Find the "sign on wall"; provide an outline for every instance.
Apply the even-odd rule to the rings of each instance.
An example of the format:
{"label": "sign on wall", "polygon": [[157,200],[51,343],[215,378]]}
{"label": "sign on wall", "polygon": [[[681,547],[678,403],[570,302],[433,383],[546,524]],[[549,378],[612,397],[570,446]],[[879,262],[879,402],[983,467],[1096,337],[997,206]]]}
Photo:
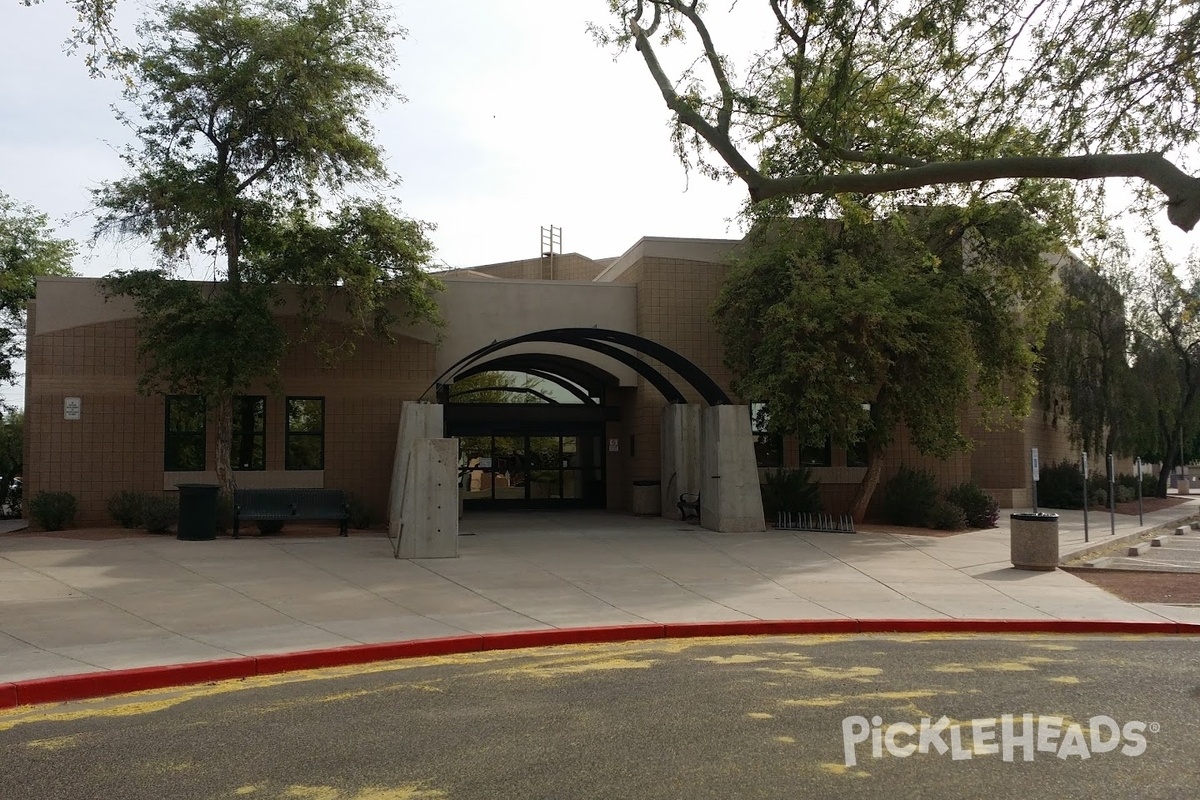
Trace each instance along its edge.
{"label": "sign on wall", "polygon": [[64,400],[64,420],[81,420],[81,397],[66,397]]}
{"label": "sign on wall", "polygon": [[609,452],[618,452],[619,444],[619,439],[615,438],[610,438],[608,448]]}

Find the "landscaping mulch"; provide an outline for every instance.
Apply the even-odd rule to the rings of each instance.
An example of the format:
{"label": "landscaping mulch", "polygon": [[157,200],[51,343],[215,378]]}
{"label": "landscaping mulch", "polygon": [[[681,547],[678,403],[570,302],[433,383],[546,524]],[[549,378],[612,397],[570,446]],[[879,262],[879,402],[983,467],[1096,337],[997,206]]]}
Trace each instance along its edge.
{"label": "landscaping mulch", "polygon": [[1129,602],[1192,605],[1200,605],[1200,573],[1167,573],[1127,570],[1101,570],[1085,568],[1067,568],[1069,572]]}

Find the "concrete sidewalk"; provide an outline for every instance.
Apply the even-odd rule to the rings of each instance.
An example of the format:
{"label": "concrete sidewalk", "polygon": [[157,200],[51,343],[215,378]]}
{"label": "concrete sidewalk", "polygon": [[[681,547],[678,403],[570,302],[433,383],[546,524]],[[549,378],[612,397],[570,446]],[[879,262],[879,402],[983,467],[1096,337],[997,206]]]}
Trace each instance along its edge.
{"label": "concrete sidewalk", "polygon": [[[1009,567],[1008,512],[1002,513],[1001,528],[946,537],[864,532],[857,535],[772,531],[756,534],[718,534],[678,522],[607,512],[471,513],[463,520],[459,559],[396,561],[382,531],[313,537],[287,536],[194,542],[144,535],[96,541],[40,536],[0,536],[0,682],[77,673],[433,637],[559,627],[762,619],[1049,619],[1200,622],[1200,608],[1127,603],[1066,572],[1023,572]],[[1108,517],[1092,514],[1092,540],[1103,544],[1196,515],[1200,499],[1148,515],[1140,528],[1135,517],[1118,516],[1117,537],[1109,536]],[[1084,550],[1082,512],[1059,512],[1063,555]]]}

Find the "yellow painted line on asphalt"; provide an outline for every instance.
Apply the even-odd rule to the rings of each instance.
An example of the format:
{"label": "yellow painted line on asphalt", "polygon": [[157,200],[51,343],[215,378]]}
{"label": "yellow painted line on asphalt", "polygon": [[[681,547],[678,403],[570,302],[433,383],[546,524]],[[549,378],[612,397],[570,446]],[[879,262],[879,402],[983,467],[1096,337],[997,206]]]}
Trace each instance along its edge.
{"label": "yellow painted line on asphalt", "polygon": [[863,778],[870,777],[870,774],[863,770],[847,766],[843,763],[820,763],[819,768],[827,774],[849,776]]}
{"label": "yellow painted line on asphalt", "polygon": [[76,746],[82,737],[82,734],[69,735],[37,740],[32,740],[25,743],[26,747],[51,751],[55,751]]}

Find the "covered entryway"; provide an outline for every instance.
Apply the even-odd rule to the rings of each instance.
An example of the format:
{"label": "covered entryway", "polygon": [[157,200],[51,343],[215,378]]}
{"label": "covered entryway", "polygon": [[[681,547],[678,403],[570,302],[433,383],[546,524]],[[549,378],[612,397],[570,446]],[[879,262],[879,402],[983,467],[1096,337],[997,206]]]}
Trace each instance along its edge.
{"label": "covered entryway", "polygon": [[445,435],[460,439],[460,492],[465,509],[605,508],[606,503],[606,423],[619,420],[619,409],[605,404],[609,388],[616,386],[616,379],[594,366],[562,356],[523,354],[493,359],[464,372],[438,390],[444,406]]}

